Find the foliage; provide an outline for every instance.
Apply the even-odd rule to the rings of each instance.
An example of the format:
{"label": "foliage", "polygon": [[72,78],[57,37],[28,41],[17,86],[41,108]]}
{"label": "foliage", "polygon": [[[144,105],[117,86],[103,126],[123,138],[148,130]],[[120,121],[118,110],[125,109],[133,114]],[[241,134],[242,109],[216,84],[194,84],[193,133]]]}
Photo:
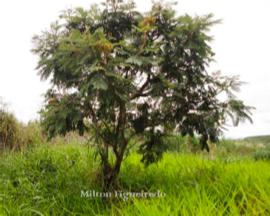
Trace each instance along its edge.
{"label": "foliage", "polygon": [[[219,22],[214,20],[212,15],[191,17],[187,15],[177,16],[175,12],[170,6],[159,3],[154,3],[152,9],[147,13],[143,14],[137,11],[132,1],[125,3],[121,1],[108,1],[103,7],[93,6],[89,11],[79,8],[67,11],[62,14],[59,21],[52,25],[50,30],[34,37],[34,47],[33,52],[39,56],[39,60],[37,68],[42,79],[49,79],[53,85],[46,95],[46,103],[41,113],[43,125],[49,137],[59,134],[65,134],[69,131],[76,130],[81,134],[89,130],[93,132],[98,151],[102,160],[104,171],[104,177],[108,184],[114,181],[119,172],[123,157],[131,139],[135,136],[142,136],[146,138],[140,150],[143,155],[143,161],[149,164],[161,158],[163,149],[162,137],[166,136],[174,131],[190,136],[199,135],[202,148],[209,150],[208,141],[217,142],[226,121],[230,116],[236,126],[240,121],[247,119],[251,121],[249,107],[235,97],[234,91],[238,91],[240,83],[237,77],[226,77],[218,73],[211,74],[206,70],[213,59],[214,54],[209,44],[212,39],[208,34],[209,28]],[[116,159],[112,166],[108,161],[108,153],[110,149],[114,152]],[[221,94],[228,96],[223,100],[218,99]]]}
{"label": "foliage", "polygon": [[1,100],[0,109],[0,149],[17,149],[20,147],[19,144],[19,138],[20,140],[19,133],[19,126],[17,121],[13,114],[8,111],[6,106]]}
{"label": "foliage", "polygon": [[253,156],[255,160],[266,160],[270,161],[270,150],[267,150],[261,149],[257,151],[256,151]]}
{"label": "foliage", "polygon": [[9,111],[6,105],[2,102],[0,102],[0,150],[21,150],[27,147],[38,145],[45,141],[44,137],[42,135],[41,128],[39,122],[30,122],[26,125],[25,125],[18,121],[14,115]]}
{"label": "foliage", "polygon": [[21,143],[24,143],[24,146],[27,147],[32,147],[41,145],[45,143],[46,142],[46,138],[44,134],[42,132],[41,126],[39,121],[35,120],[37,121],[31,121],[26,124],[19,123],[20,127],[19,126],[20,130]]}
{"label": "foliage", "polygon": [[[1,173],[0,173],[0,215],[43,215],[73,215],[72,211],[76,212],[83,206],[85,212],[89,212],[90,216],[92,211],[99,212],[94,205],[89,205],[89,200],[83,200],[80,196],[80,189],[86,190],[91,187],[90,180],[93,175],[94,170],[92,166],[96,167],[96,163],[89,161],[93,153],[86,150],[88,149],[80,149],[80,145],[73,146],[53,145],[48,146],[44,144],[33,149],[29,149],[21,153],[7,153],[1,155],[0,166]],[[93,184],[93,188],[100,191],[99,185]],[[103,203],[96,203],[101,208]],[[75,199],[69,199],[73,196]],[[4,206],[3,211],[1,207]]]}
{"label": "foliage", "polygon": [[101,191],[100,183],[96,181],[95,174],[99,167],[93,156],[94,152],[86,146],[78,145],[41,145],[35,149],[31,149],[21,153],[17,152],[0,155],[0,215],[90,215],[129,215],[208,215],[270,215],[270,187],[269,183],[270,175],[270,163],[265,161],[256,161],[242,157],[237,160],[207,160],[200,155],[172,153],[166,153],[161,161],[146,168],[140,162],[141,156],[133,152],[124,162],[120,176],[121,191],[126,192],[155,192],[159,190],[167,194],[165,198],[150,198],[146,199],[132,198],[127,201],[121,199],[112,201],[107,206],[102,202],[101,198],[89,199],[81,197],[81,190],[90,190]]}
{"label": "foliage", "polygon": [[186,141],[186,137],[183,137],[179,135],[175,134],[176,135],[172,135],[165,137],[164,141],[164,145],[166,146],[167,151],[178,152],[186,150],[186,145],[185,147]]}

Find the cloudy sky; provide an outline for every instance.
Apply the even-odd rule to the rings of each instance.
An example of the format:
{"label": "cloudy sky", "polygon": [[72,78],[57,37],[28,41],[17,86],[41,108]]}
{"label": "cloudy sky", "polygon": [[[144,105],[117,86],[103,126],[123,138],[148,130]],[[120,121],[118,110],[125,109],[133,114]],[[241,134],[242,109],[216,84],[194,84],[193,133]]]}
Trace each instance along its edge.
{"label": "cloudy sky", "polygon": [[[193,15],[201,15],[209,13],[213,13],[217,19],[222,19],[222,23],[214,27],[211,32],[215,39],[212,46],[216,54],[216,63],[212,65],[211,70],[220,70],[227,75],[240,75],[242,81],[247,82],[238,95],[242,99],[248,104],[256,107],[253,116],[254,124],[244,123],[236,128],[230,128],[226,134],[227,137],[241,137],[255,135],[270,134],[270,84],[270,57],[269,53],[270,49],[270,0],[179,0],[176,8],[180,15],[186,13]],[[48,27],[51,22],[55,21],[62,10],[73,7],[82,6],[88,8],[90,4],[101,2],[97,0],[28,0],[24,1],[16,0],[0,1],[0,95],[8,103],[10,108],[20,120],[26,122],[38,117],[37,111],[41,108],[43,99],[42,95],[48,87],[48,83],[40,81],[35,70],[38,58],[29,51],[32,47],[31,40],[32,36],[39,33]],[[150,8],[151,0],[136,0],[137,6],[144,11]]]}

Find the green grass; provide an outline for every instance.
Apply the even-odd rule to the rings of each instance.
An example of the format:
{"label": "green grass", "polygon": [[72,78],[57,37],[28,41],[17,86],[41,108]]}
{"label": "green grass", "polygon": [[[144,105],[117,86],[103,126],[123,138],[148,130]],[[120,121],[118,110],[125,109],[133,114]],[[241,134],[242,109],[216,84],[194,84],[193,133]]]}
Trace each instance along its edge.
{"label": "green grass", "polygon": [[160,191],[166,193],[166,197],[156,198],[131,198],[127,201],[113,199],[110,203],[104,204],[101,198],[81,198],[81,190],[90,190],[101,191],[100,184],[97,177],[98,165],[93,152],[83,145],[63,145],[43,146],[21,153],[3,153],[0,157],[0,215],[81,215],[143,215],[147,216],[156,215],[204,215],[270,215],[270,163],[262,160],[255,161],[250,157],[218,157],[214,160],[209,160],[207,156],[200,154],[176,153],[166,153],[161,161],[146,168],[139,162],[141,157],[134,152],[126,159],[121,170],[119,191],[128,192],[153,192]]}

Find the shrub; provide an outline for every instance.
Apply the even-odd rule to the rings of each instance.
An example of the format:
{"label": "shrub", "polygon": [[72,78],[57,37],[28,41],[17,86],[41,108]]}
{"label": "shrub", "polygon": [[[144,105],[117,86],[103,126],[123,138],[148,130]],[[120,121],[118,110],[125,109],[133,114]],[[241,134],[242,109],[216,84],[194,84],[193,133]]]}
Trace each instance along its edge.
{"label": "shrub", "polygon": [[24,143],[25,146],[36,146],[46,142],[45,136],[42,134],[42,130],[39,122],[37,121],[34,121],[30,122],[26,125],[24,125],[20,124],[20,132],[21,142]]}
{"label": "shrub", "polygon": [[45,141],[42,135],[40,126],[39,122],[31,122],[26,125],[20,123],[12,113],[8,111],[7,107],[1,100],[0,103],[0,150],[6,149],[15,150],[21,150],[27,146],[31,146],[40,144]]}
{"label": "shrub", "polygon": [[183,136],[179,134],[175,134],[175,135],[166,136],[163,140],[165,147],[167,151],[178,152],[191,152],[195,153],[202,150],[199,142],[199,138],[195,136],[196,137],[187,136]]}
{"label": "shrub", "polygon": [[10,149],[16,149],[20,147],[18,145],[19,141],[19,126],[17,121],[13,114],[10,113],[2,109],[0,111],[0,148],[3,149],[9,148]]}
{"label": "shrub", "polygon": [[255,152],[253,156],[254,159],[257,160],[269,160],[270,162],[270,151],[268,150],[260,150],[256,152]]}
{"label": "shrub", "polygon": [[179,135],[173,135],[165,137],[163,141],[165,146],[166,146],[167,151],[172,151],[181,152],[179,151],[183,150],[185,142],[185,138]]}

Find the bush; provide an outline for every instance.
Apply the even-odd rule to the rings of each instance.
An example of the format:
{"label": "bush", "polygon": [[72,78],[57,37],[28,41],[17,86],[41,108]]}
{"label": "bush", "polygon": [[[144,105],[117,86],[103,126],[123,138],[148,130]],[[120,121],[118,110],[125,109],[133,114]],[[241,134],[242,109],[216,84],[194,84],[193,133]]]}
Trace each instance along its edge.
{"label": "bush", "polygon": [[4,103],[0,101],[0,150],[8,149],[13,150],[21,150],[26,147],[40,144],[45,141],[44,140],[44,139],[41,132],[40,124],[37,122],[31,122],[26,125],[23,124],[19,122],[13,114],[9,112]]}
{"label": "bush", "polygon": [[185,138],[179,135],[173,135],[165,137],[163,141],[166,147],[166,150],[168,151],[172,151],[181,152],[179,151],[183,150],[185,142]]}
{"label": "bush", "polygon": [[176,152],[191,152],[195,153],[202,150],[201,149],[201,148],[198,137],[182,136],[178,134],[174,134],[176,135],[172,135],[165,137],[163,141],[165,145],[165,147],[167,151]]}
{"label": "bush", "polygon": [[45,137],[42,133],[42,130],[39,122],[37,121],[32,121],[34,122],[30,122],[26,125],[22,125],[22,123],[20,128],[21,130],[20,137],[21,135],[21,142],[22,142],[27,146],[36,146],[46,142],[46,138]]}
{"label": "bush", "polygon": [[255,160],[270,160],[270,151],[268,150],[260,150],[256,152],[255,152],[253,156]]}
{"label": "bush", "polygon": [[2,109],[0,111],[0,148],[3,149],[9,148],[10,149],[14,149],[12,150],[19,148],[18,144],[19,142],[20,137],[19,136],[19,126],[17,121],[13,114],[9,113],[6,111]]}

